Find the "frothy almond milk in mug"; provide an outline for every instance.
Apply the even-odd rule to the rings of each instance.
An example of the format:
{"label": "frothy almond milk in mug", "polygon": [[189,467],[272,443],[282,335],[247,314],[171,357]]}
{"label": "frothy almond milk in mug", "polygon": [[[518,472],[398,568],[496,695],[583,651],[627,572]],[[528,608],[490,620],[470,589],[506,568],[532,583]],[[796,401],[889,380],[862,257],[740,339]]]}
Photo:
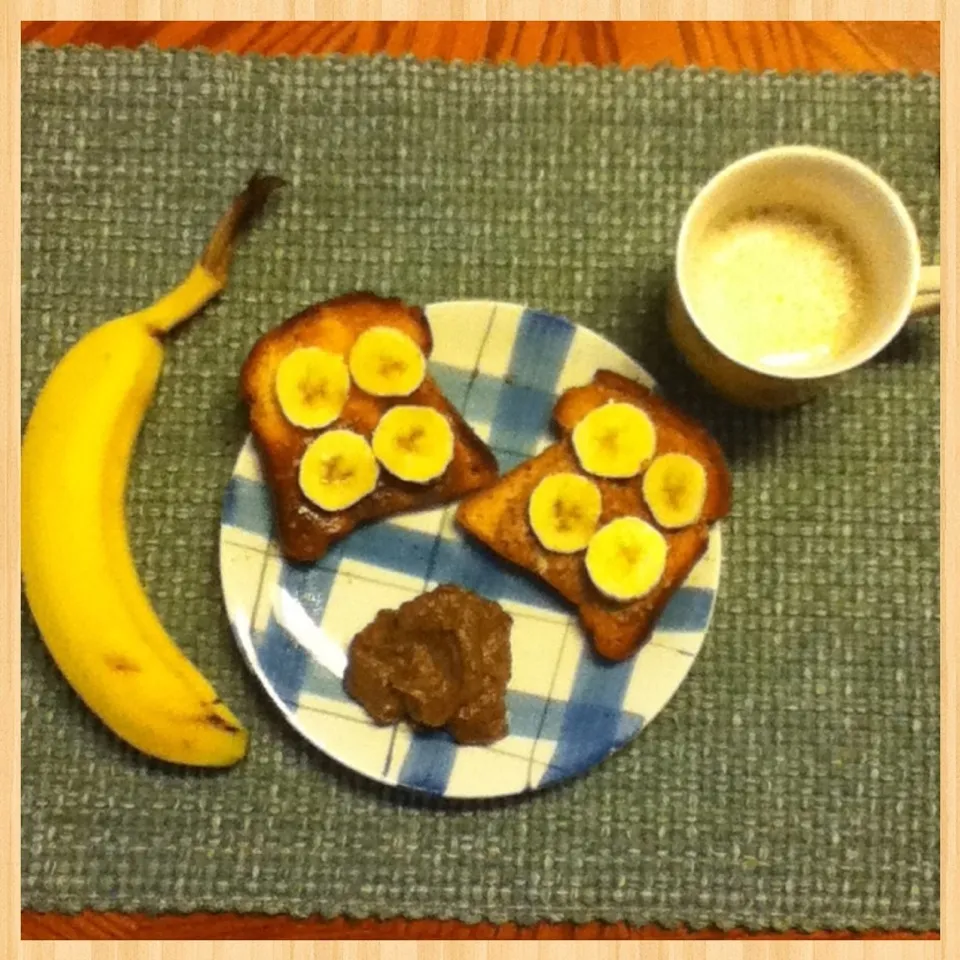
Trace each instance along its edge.
{"label": "frothy almond milk in mug", "polygon": [[702,319],[704,333],[723,352],[750,364],[771,368],[810,368],[844,356],[858,342],[868,315],[869,284],[859,254],[840,228],[796,208],[770,206],[748,210],[710,227],[691,262],[689,295],[693,309]]}

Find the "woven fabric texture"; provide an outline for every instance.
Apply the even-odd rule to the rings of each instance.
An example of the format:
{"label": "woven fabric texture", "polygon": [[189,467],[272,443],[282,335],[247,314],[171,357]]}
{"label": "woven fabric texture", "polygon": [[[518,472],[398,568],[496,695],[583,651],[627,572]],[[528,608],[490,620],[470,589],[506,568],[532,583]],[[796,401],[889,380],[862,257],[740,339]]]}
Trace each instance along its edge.
{"label": "woven fabric texture", "polygon": [[[174,338],[130,480],[128,506],[135,557],[162,619],[252,731],[249,759],[231,772],[207,775],[162,768],[125,748],[79,703],[46,654],[27,609],[22,620],[22,899],[31,909],[216,910],[529,922],[539,919],[784,928],[937,928],[939,923],[939,492],[939,338],[936,320],[911,326],[873,363],[812,404],[783,415],[747,413],[711,399],[689,375],[664,338],[664,295],[679,218],[697,189],[721,165],[750,150],[785,141],[836,147],[871,164],[900,191],[917,223],[927,262],[939,260],[939,83],[934,77],[799,75],[448,66],[382,59],[288,59],[29,47],[22,53],[22,402],[26,418],[47,373],[68,345],[96,323],[150,302],[185,273],[225,205],[257,167],[289,181],[239,255],[227,293]],[[453,805],[422,800],[362,781],[310,749],[283,721],[242,663],[223,612],[216,558],[220,501],[246,430],[237,392],[237,369],[257,334],[310,303],[357,288],[425,302],[473,297],[522,302],[569,317],[610,337],[645,365],[670,397],[704,419],[727,450],[735,477],[735,508],[726,529],[718,609],[702,654],[674,700],[637,740],[584,778],[516,801]]]}

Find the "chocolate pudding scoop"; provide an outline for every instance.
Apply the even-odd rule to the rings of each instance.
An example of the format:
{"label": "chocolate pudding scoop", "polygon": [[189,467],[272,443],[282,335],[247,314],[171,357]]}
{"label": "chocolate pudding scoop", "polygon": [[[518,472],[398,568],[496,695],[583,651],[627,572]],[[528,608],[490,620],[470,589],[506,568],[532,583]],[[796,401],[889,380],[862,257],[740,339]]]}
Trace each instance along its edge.
{"label": "chocolate pudding scoop", "polygon": [[384,610],[351,641],[344,684],[347,693],[362,705],[375,722],[385,725],[407,719],[415,728],[445,728],[462,744],[489,744],[507,734],[505,694],[511,671],[510,633],[513,619],[496,603],[455,585],[442,585],[392,610]]}

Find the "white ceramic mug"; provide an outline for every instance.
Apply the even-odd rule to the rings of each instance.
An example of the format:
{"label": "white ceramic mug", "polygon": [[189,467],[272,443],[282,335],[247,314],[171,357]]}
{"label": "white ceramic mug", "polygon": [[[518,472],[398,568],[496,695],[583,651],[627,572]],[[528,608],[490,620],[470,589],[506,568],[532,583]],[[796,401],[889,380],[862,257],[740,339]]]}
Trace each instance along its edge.
{"label": "white ceramic mug", "polygon": [[[753,407],[779,408],[808,400],[841,375],[869,361],[895,337],[909,317],[939,309],[939,266],[923,266],[916,229],[904,204],[893,188],[870,168],[846,155],[812,146],[784,146],[753,153],[720,170],[699,192],[683,218],[676,250],[675,273],[668,305],[668,326],[673,339],[692,367],[719,392],[734,402]],[[858,250],[871,294],[865,315],[850,348],[815,365],[771,367],[718,347],[709,334],[719,320],[709,316],[710,305],[692,295],[691,263],[712,226],[759,206],[789,206],[838,227]]]}

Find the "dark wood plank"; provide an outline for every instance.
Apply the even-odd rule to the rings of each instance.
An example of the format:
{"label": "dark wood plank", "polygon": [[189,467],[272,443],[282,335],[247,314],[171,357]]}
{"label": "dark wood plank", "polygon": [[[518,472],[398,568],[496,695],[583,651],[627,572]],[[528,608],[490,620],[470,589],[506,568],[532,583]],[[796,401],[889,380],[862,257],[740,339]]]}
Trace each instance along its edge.
{"label": "dark wood plank", "polygon": [[618,21],[469,22],[449,21],[396,22],[202,21],[119,21],[69,22],[25,21],[21,26],[22,42],[41,41],[54,45],[75,44],[133,47],[149,42],[163,49],[204,47],[214,51],[257,52],[265,54],[386,53],[393,55],[411,53],[421,58],[558,63],[651,65],[662,62],[739,70],[894,70],[940,72],[940,31],[938,22],[666,22]]}

